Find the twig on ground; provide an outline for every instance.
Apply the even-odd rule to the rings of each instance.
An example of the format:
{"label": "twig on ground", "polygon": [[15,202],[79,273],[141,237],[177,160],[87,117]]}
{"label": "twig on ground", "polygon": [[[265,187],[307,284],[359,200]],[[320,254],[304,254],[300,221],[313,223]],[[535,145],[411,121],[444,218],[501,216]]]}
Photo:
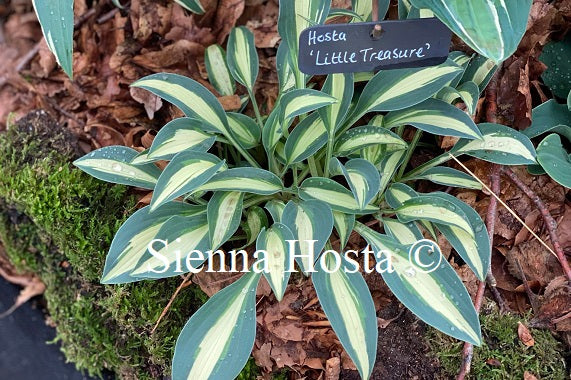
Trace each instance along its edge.
{"label": "twig on ground", "polygon": [[506,176],[523,192],[531,199],[540,211],[551,240],[553,246],[553,250],[547,245],[547,249],[557,257],[568,280],[571,282],[571,269],[559,241],[556,230],[557,230],[557,223],[551,215],[548,209],[544,203],[534,191],[530,188],[509,168],[504,167],[501,171]]}
{"label": "twig on ground", "polygon": [[155,325],[151,331],[151,335],[155,332],[159,325],[161,321],[165,316],[172,305],[177,296],[182,289],[186,287],[189,282],[190,284],[190,278],[192,274],[191,272],[184,277],[182,282],[176,290],[171,297],[169,301],[161,313]]}

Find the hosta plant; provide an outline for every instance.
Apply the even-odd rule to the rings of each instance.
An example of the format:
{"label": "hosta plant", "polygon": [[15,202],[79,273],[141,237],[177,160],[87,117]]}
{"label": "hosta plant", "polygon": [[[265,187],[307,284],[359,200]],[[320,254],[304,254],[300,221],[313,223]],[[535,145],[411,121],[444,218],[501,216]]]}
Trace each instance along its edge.
{"label": "hosta plant", "polygon": [[[101,148],[77,160],[74,164],[89,174],[106,181],[154,190],[150,205],[135,212],[117,232],[107,258],[101,281],[108,285],[168,277],[201,270],[226,270],[229,266],[245,272],[241,278],[216,294],[190,318],[177,340],[172,370],[174,379],[234,379],[249,358],[256,334],[256,287],[264,275],[278,301],[282,299],[290,279],[289,263],[294,259],[299,272],[310,277],[322,307],[343,346],[364,379],[370,376],[376,356],[377,324],[373,300],[358,266],[378,271],[397,298],[423,321],[454,337],[478,345],[482,341],[478,317],[468,293],[451,265],[441,257],[437,246],[423,238],[442,234],[481,281],[485,278],[490,260],[490,244],[484,223],[473,208],[444,192],[419,193],[412,187],[419,178],[447,186],[480,189],[479,183],[464,173],[444,165],[452,156],[468,155],[507,165],[535,164],[535,150],[526,136],[503,125],[474,123],[469,114],[452,105],[462,99],[470,112],[496,66],[486,58],[454,53],[440,66],[378,72],[364,85],[357,83],[352,74],[331,74],[322,82],[297,70],[298,36],[305,27],[324,22],[333,11],[329,1],[281,1],[278,25],[282,40],[276,55],[280,97],[269,114],[263,115],[254,97],[259,62],[252,33],[242,26],[232,30],[225,50],[217,45],[207,49],[205,60],[211,84],[222,94],[234,93],[237,81],[250,97],[255,117],[223,110],[216,97],[198,82],[183,76],[166,73],[150,75],[132,84],[158,95],[181,109],[186,117],[171,121],[160,130],[150,148],[140,153],[128,147],[114,146]],[[408,172],[408,163],[424,133],[460,138],[453,149]],[[353,230],[368,243],[362,254],[369,252],[378,264],[371,269],[368,261],[354,251],[341,255]],[[215,252],[226,261],[213,265],[203,253]],[[412,141],[403,140],[404,128],[415,130]],[[163,171],[154,163],[158,161],[169,161]],[[367,226],[380,223],[381,229]]]}

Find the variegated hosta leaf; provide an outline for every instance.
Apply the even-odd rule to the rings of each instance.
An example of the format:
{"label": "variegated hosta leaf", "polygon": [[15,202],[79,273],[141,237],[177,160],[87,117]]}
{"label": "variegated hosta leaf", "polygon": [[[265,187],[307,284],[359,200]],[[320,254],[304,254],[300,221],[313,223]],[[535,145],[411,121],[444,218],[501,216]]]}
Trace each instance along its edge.
{"label": "variegated hosta leaf", "polygon": [[177,118],[164,126],[157,134],[147,154],[147,158],[155,160],[171,160],[177,154],[185,150],[207,151],[215,143],[215,137],[210,134],[204,132],[201,127],[201,123],[196,120],[188,118]]}
{"label": "variegated hosta leaf", "polygon": [[[393,208],[397,208],[401,206],[404,202],[408,200],[419,196],[417,192],[407,185],[403,183],[394,183],[385,191],[385,199],[388,205]],[[426,220],[420,220],[419,222],[430,234],[436,241],[437,235],[436,230],[432,224],[432,223]]]}
{"label": "variegated hosta leaf", "polygon": [[436,93],[462,71],[462,68],[449,59],[443,64],[436,66],[420,68],[379,71],[366,85],[355,108],[349,117],[346,125],[351,125],[365,114],[374,111],[389,111],[398,110],[418,104]]}
{"label": "variegated hosta leaf", "polygon": [[387,149],[391,151],[404,150],[408,147],[408,144],[397,135],[385,128],[368,125],[350,129],[337,138],[334,150],[336,156],[347,156],[353,152],[373,145],[384,144],[388,145]]}
{"label": "variegated hosta leaf", "polygon": [[477,104],[479,99],[479,88],[473,81],[469,81],[460,85],[456,88],[451,87],[447,86],[442,89],[435,97],[447,103],[452,104],[458,99],[462,100],[466,106],[468,113],[472,115],[475,113]]}
{"label": "variegated hosta leaf", "polygon": [[269,225],[268,219],[266,214],[262,208],[258,206],[253,206],[248,208],[248,211],[246,217],[246,221],[242,224],[242,228],[247,236],[247,240],[244,246],[248,246],[255,241],[262,229],[267,228]]}
{"label": "variegated hosta leaf", "polygon": [[483,140],[470,140],[462,139],[457,142],[450,152],[456,155],[465,154],[488,161],[499,164],[508,165],[515,165],[534,164],[536,155],[533,145],[527,136],[509,127],[497,124],[489,123],[477,124],[483,136]]}
{"label": "variegated hosta leaf", "polygon": [[274,223],[281,223],[282,216],[286,205],[281,201],[276,200],[272,200],[268,202],[267,202],[264,207],[266,208],[272,217]]}
{"label": "variegated hosta leaf", "polygon": [[322,24],[328,15],[331,4],[331,0],[300,0],[296,1],[286,0],[279,0],[279,7],[278,30],[284,44],[288,47],[288,59],[293,72],[296,78],[296,84],[298,88],[305,87],[305,75],[299,71],[298,65],[299,37],[302,31],[308,27],[317,24]]}
{"label": "variegated hosta leaf", "polygon": [[253,148],[259,145],[261,137],[261,130],[257,123],[251,118],[249,116],[237,113],[228,112],[227,115],[231,132],[235,136],[238,143],[246,150]]}
{"label": "variegated hosta leaf", "polygon": [[[397,298],[410,310],[426,323],[451,336],[479,346],[482,340],[478,316],[468,293],[461,280],[447,261],[441,258],[440,264],[431,272],[427,273],[425,268],[417,264],[426,264],[431,257],[430,250],[434,246],[414,247],[428,252],[421,263],[409,259],[409,249],[414,246],[405,246],[397,243],[393,238],[380,234],[361,224],[357,224],[355,229],[371,246],[375,252],[384,251],[380,259],[385,260],[389,253],[391,257],[391,265],[394,271],[385,271],[381,272],[383,279]],[[431,256],[440,255],[440,252],[433,252]],[[415,257],[415,250],[411,256]]]}
{"label": "variegated hosta leaf", "polygon": [[455,226],[442,224],[441,223],[435,224],[452,246],[462,258],[470,267],[481,281],[485,281],[491,258],[491,248],[487,228],[478,213],[472,208],[452,195],[441,192],[433,192],[429,196],[439,197],[452,203],[464,212],[471,226],[474,236]]}
{"label": "variegated hosta leaf", "polygon": [[191,317],[182,330],[177,340],[173,361],[172,375],[173,379],[181,380],[214,379],[232,379],[236,378],[248,360],[255,340],[256,330],[256,289],[261,275],[252,271],[243,275],[239,280],[218,292],[211,298]]}
{"label": "variegated hosta leaf", "polygon": [[277,50],[276,59],[276,67],[278,76],[279,86],[279,90],[278,94],[280,95],[295,87],[295,76],[288,59],[288,48],[286,43],[280,43]]}
{"label": "variegated hosta leaf", "polygon": [[571,159],[569,155],[562,145],[559,135],[554,133],[549,135],[542,140],[537,149],[537,160],[551,178],[563,186],[571,189]]}
{"label": "variegated hosta leaf", "polygon": [[473,239],[475,236],[475,232],[469,222],[465,213],[453,203],[447,200],[429,195],[423,195],[423,196],[412,198],[406,201],[394,211],[399,219],[399,220],[406,223],[417,220],[427,220],[436,223],[454,226],[466,231]]}
{"label": "variegated hosta leaf", "polygon": [[385,16],[390,4],[390,0],[352,0],[352,9],[365,21],[371,21],[372,17],[372,1],[378,1],[378,11],[377,20],[384,20]]}
{"label": "variegated hosta leaf", "polygon": [[237,191],[265,195],[275,194],[283,189],[281,181],[276,175],[268,171],[262,169],[246,167],[240,167],[226,170],[218,173],[208,179],[206,183],[196,189],[196,191]]}
{"label": "variegated hosta leaf", "polygon": [[204,9],[200,1],[201,0],[174,0],[175,2],[190,11],[197,14],[202,14],[204,13]]}
{"label": "variegated hosta leaf", "polygon": [[431,168],[416,176],[407,178],[407,180],[417,180],[421,179],[425,180],[429,180],[435,183],[447,186],[459,187],[480,190],[483,186],[471,176],[461,171],[447,167],[438,166]]}
{"label": "variegated hosta leaf", "polygon": [[251,92],[253,88],[258,75],[259,65],[258,55],[254,43],[254,36],[252,32],[244,26],[232,28],[229,37],[227,47],[227,60],[228,66],[232,75],[238,82],[244,86]]}
{"label": "variegated hosta leaf", "polygon": [[297,241],[295,244],[295,259],[305,275],[313,271],[313,264],[318,258],[329,238],[333,228],[333,215],[330,207],[325,203],[313,200],[309,200],[296,203],[290,200],[284,209],[281,219],[281,223],[288,227]]}
{"label": "variegated hosta leaf", "polygon": [[478,87],[481,94],[488,84],[495,72],[498,66],[494,62],[494,61],[481,55],[477,55],[471,60],[466,69],[464,73],[460,82],[462,84],[471,81],[475,83]]}
{"label": "variegated hosta leaf", "polygon": [[402,150],[400,151],[390,152],[382,156],[381,160],[376,166],[379,172],[381,179],[379,192],[382,194],[393,178],[397,170],[401,165],[406,154],[406,150]]}
{"label": "variegated hosta leaf", "polygon": [[317,177],[313,177],[305,180],[299,188],[299,197],[307,201],[312,200],[316,200],[324,202],[334,210],[351,214],[369,214],[378,211],[377,207],[370,205],[361,208],[355,199],[353,193],[337,182],[328,178]]}
{"label": "variegated hosta leaf", "polygon": [[42,31],[48,47],[55,56],[57,61],[67,75],[71,78],[73,77],[73,41],[74,21],[73,0],[48,1],[42,0],[33,0],[32,2],[41,26]]}
{"label": "variegated hosta leaf", "polygon": [[416,8],[430,8],[438,18],[465,42],[482,55],[490,58],[496,62],[502,62],[514,53],[526,30],[527,22],[531,6],[533,0],[474,0],[470,1],[458,0],[410,0]]}
{"label": "variegated hosta leaf", "polygon": [[220,94],[228,96],[235,94],[236,90],[235,81],[230,72],[227,63],[225,50],[219,45],[215,44],[208,47],[205,52],[205,64],[209,81]]}
{"label": "variegated hosta leaf", "polygon": [[318,111],[324,123],[325,127],[330,135],[335,133],[342,125],[348,112],[352,100],[354,89],[353,74],[330,74],[327,78],[321,91],[327,94],[338,100],[336,103],[319,109]]}
{"label": "variegated hosta leaf", "polygon": [[334,225],[336,231],[339,237],[340,243],[340,249],[342,249],[346,246],[355,223],[355,214],[348,214],[337,211],[333,211]]}
{"label": "variegated hosta leaf", "polygon": [[337,158],[333,157],[331,161],[331,166],[334,174],[339,174],[343,175],[348,183],[360,209],[364,209],[373,199],[378,194],[380,186],[380,178],[379,173],[375,166],[366,160],[358,158],[350,160],[344,165],[340,163],[340,162]]}
{"label": "variegated hosta leaf", "polygon": [[389,218],[382,218],[381,221],[385,230],[388,235],[392,237],[401,244],[406,245],[413,244],[418,241],[424,238],[419,228],[412,222],[407,223],[403,223],[398,220]]}
{"label": "variegated hosta leaf", "polygon": [[[258,237],[255,250],[267,252],[267,255],[263,255],[268,272],[264,271],[263,273],[271,287],[278,301],[281,301],[285,292],[289,278],[291,274],[288,270],[290,259],[289,241],[294,240],[293,235],[289,228],[282,224],[277,223],[267,230],[262,230]],[[258,258],[260,261],[262,258]]]}
{"label": "variegated hosta leaf", "polygon": [[210,236],[210,245],[212,250],[216,250],[230,238],[237,230],[240,224],[244,193],[240,192],[215,192],[209,201],[207,207],[207,213]]}
{"label": "variegated hosta leaf", "polygon": [[288,128],[292,120],[287,121],[285,125],[281,118],[282,111],[280,103],[278,102],[266,120],[264,126],[262,130],[262,141],[265,149],[268,154],[268,156],[272,156],[275,147],[281,137],[282,137],[284,128]]}
{"label": "variegated hosta leaf", "polygon": [[[325,257],[319,262],[324,262],[326,268],[320,268],[317,272],[312,274],[312,281],[321,305],[332,327],[347,353],[358,369],[362,379],[368,379],[375,363],[378,339],[378,328],[375,307],[371,294],[361,272],[347,273],[343,270],[336,270],[336,259],[325,251]],[[339,257],[339,262],[342,267],[347,264],[346,259]]]}
{"label": "variegated hosta leaf", "polygon": [[308,89],[296,89],[288,92],[282,96],[280,102],[282,114],[281,116],[281,120],[290,120],[297,116],[310,112],[317,109],[337,102],[337,99],[325,93],[316,90]]}
{"label": "variegated hosta leaf", "polygon": [[313,155],[327,143],[327,130],[326,130],[322,119],[318,113],[312,113],[297,125],[288,137],[285,145],[284,152],[287,164],[288,165],[302,161]]}
{"label": "variegated hosta leaf", "polygon": [[384,128],[391,128],[403,125],[412,125],[417,128],[433,134],[439,135],[461,137],[468,139],[481,139],[482,135],[473,120],[465,113],[459,109],[443,101],[431,98],[423,102],[408,108],[396,111],[389,112],[384,119]]}
{"label": "variegated hosta leaf", "polygon": [[[164,223],[157,234],[149,243],[149,253],[143,255],[129,276],[141,279],[149,279],[164,278],[179,275],[193,270],[187,267],[188,262],[196,270],[208,258],[201,253],[210,249],[209,234],[209,228],[206,215],[202,213],[191,216],[173,216]],[[187,255],[191,259],[187,262]],[[150,248],[155,251],[151,253]],[[198,251],[191,254],[194,250]]]}
{"label": "variegated hosta leaf", "polygon": [[90,175],[104,181],[149,189],[154,189],[161,172],[154,164],[136,165],[130,163],[139,153],[133,149],[122,146],[107,146],[94,151],[74,161],[74,165]]}
{"label": "variegated hosta leaf", "polygon": [[224,162],[212,154],[194,151],[183,151],[175,156],[162,173],[157,182],[150,206],[152,211],[156,209],[161,205],[178,197],[184,194],[192,192],[205,183],[219,170],[224,166]]}
{"label": "variegated hosta leaf", "polygon": [[364,19],[357,13],[349,9],[339,8],[331,8],[328,14],[328,16],[326,20],[326,23],[330,20],[334,19],[340,16],[347,16],[352,18],[352,21],[360,22],[364,22]]}
{"label": "variegated hosta leaf", "polygon": [[207,212],[204,206],[193,206],[180,202],[170,202],[151,214],[149,205],[136,212],[127,219],[119,229],[113,239],[107,257],[101,281],[104,284],[115,284],[133,282],[139,279],[130,275],[142,258],[147,256],[148,247],[166,221],[170,218],[176,215],[181,217],[195,215]]}
{"label": "variegated hosta leaf", "polygon": [[228,122],[224,110],[214,95],[199,83],[187,77],[175,74],[165,73],[160,73],[147,76],[135,82],[130,86],[143,88],[168,101],[182,110],[186,116],[200,120],[221,133],[227,133],[228,129]]}

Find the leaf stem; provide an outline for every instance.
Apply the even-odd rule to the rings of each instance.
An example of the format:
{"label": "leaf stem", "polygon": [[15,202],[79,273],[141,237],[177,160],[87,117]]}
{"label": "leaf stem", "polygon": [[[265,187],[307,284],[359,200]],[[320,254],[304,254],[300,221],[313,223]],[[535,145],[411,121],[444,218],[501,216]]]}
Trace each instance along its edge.
{"label": "leaf stem", "polygon": [[418,129],[417,129],[410,144],[404,159],[400,167],[397,175],[396,178],[397,182],[403,175],[404,171],[406,168],[419,141],[422,136],[422,130]]}
{"label": "leaf stem", "polygon": [[330,162],[333,154],[333,150],[335,139],[335,135],[334,131],[330,131],[328,140],[327,145],[327,151],[325,159],[324,168],[324,177],[328,178],[329,177],[330,169]]}
{"label": "leaf stem", "polygon": [[257,102],[255,95],[254,95],[252,90],[248,88],[248,93],[250,98],[252,102],[252,104],[256,117],[258,123],[261,129],[263,126],[264,125],[262,119]]}

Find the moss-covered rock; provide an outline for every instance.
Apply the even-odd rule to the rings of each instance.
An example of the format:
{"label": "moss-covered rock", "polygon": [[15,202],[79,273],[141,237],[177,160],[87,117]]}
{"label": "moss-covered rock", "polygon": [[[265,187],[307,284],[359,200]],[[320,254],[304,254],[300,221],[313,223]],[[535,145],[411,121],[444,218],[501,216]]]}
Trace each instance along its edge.
{"label": "moss-covered rock", "polygon": [[[563,344],[557,341],[549,331],[534,329],[530,330],[536,343],[531,347],[525,346],[518,337],[518,322],[526,323],[526,318],[522,318],[516,315],[500,315],[491,304],[489,310],[483,312],[480,317],[482,329],[483,343],[481,347],[475,347],[469,379],[503,380],[508,379],[520,380],[524,378],[524,372],[528,371],[539,379],[546,379],[561,380],[569,378],[569,370],[566,366],[566,358],[562,355],[565,351]],[[456,340],[434,329],[429,329],[427,338],[433,354],[438,358],[441,366],[441,379],[454,378],[460,368],[463,343]]]}
{"label": "moss-covered rock", "polygon": [[102,286],[99,282],[106,254],[115,231],[132,211],[135,204],[134,198],[128,195],[126,187],[109,185],[84,174],[69,163],[76,157],[76,144],[72,133],[53,122],[43,111],[35,111],[0,134],[0,238],[10,259],[20,271],[31,271],[37,273],[47,285],[45,296],[50,316],[57,327],[57,337],[67,358],[92,375],[100,375],[105,368],[125,378],[160,378],[169,372],[170,362],[178,333],[190,315],[205,299],[204,294],[194,287],[187,288],[178,296],[158,330],[151,336],[150,331],[179,283],[178,279],[147,282],[118,286]]}

